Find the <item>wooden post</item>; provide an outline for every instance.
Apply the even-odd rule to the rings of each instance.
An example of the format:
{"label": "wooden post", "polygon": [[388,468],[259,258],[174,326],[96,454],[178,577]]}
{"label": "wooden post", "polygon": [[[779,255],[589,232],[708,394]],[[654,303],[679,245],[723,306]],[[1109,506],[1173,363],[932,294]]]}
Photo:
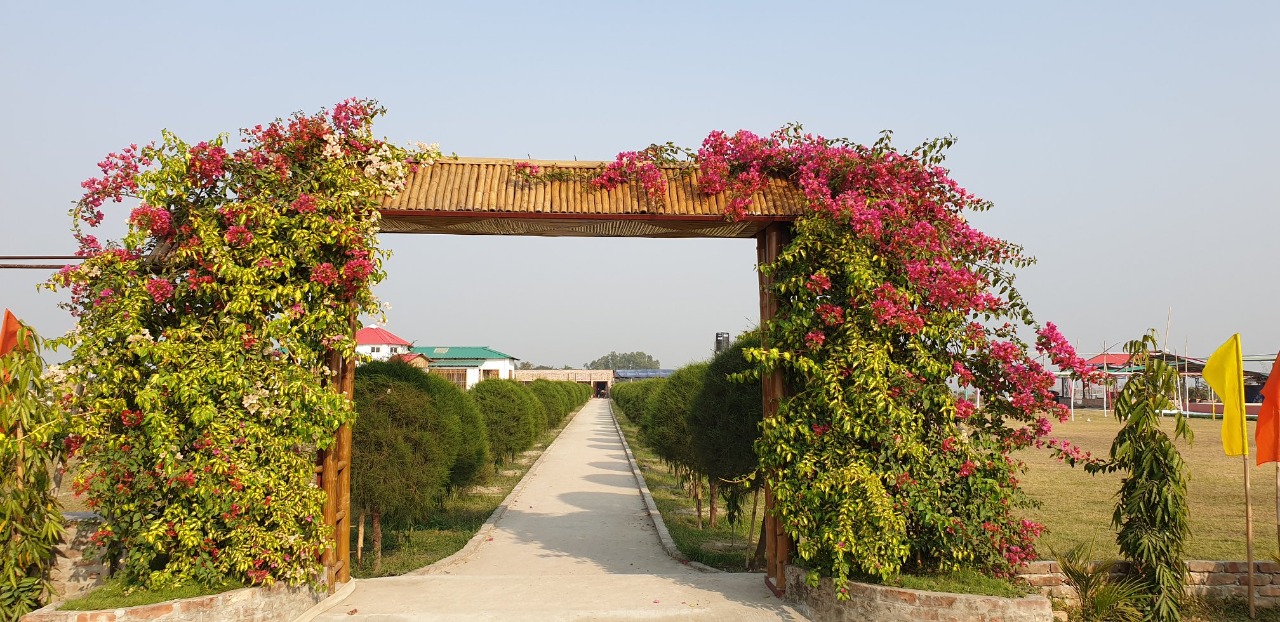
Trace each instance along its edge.
{"label": "wooden post", "polygon": [[1250,488],[1250,463],[1248,451],[1248,440],[1246,435],[1245,440],[1245,452],[1242,457],[1244,472],[1246,511],[1246,549],[1248,570],[1247,574],[1248,588],[1248,603],[1251,619],[1256,619],[1254,572],[1252,516]]}
{"label": "wooden post", "polygon": [[[780,595],[785,591],[785,570],[789,557],[791,543],[782,525],[774,513],[775,501],[772,491],[766,481],[765,492],[765,515],[764,536],[766,548],[766,583],[775,594]],[[775,262],[790,238],[790,225],[786,223],[776,223],[766,226],[757,236],[757,261],[758,269]],[[763,416],[768,418],[777,415],[779,401],[784,397],[786,388],[783,373],[779,370],[762,377]],[[771,289],[774,280],[760,269],[759,274],[761,323],[762,335],[767,324],[778,312],[778,302]],[[762,340],[762,345],[768,348],[767,335]]]}
{"label": "wooden post", "polygon": [[[325,495],[324,512],[324,524],[331,529],[336,529],[339,509],[337,460],[336,455],[337,445],[336,438],[334,443],[319,452],[319,459],[321,471],[320,484]],[[326,574],[326,584],[331,594],[336,590],[338,563],[336,547],[336,531],[328,531],[335,537],[335,541],[325,548],[322,559]],[[337,385],[340,372],[340,353],[330,352],[327,356],[326,366],[333,375],[328,381]]]}
{"label": "wooden post", "polygon": [[[326,580],[331,594],[338,584],[350,581],[350,543],[351,535],[350,474],[352,435],[351,424],[344,424],[335,431],[334,441],[328,449],[319,451],[318,460],[321,486],[326,496],[324,511],[325,526],[330,527],[334,542],[323,552],[322,563],[326,571]],[[352,399],[354,388],[355,361],[353,357],[344,359],[339,352],[330,352],[327,356],[326,365],[332,374],[329,381],[334,389]],[[351,320],[351,331],[355,333],[357,318],[353,313]]]}

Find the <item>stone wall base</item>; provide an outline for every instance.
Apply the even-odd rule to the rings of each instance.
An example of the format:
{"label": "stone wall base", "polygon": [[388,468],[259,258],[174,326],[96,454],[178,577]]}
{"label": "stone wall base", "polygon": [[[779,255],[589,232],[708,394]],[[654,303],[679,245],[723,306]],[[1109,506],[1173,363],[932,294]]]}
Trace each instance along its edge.
{"label": "stone wall base", "polygon": [[[1197,560],[1186,562],[1188,573],[1186,590],[1188,595],[1213,600],[1243,600],[1248,598],[1248,563],[1243,561],[1204,561]],[[1067,585],[1059,565],[1056,561],[1043,560],[1027,564],[1018,570],[1017,576],[1036,588],[1045,596],[1071,601],[1077,599],[1074,590]],[[1280,607],[1280,564],[1272,561],[1254,562],[1255,603],[1260,607]],[[1118,577],[1128,573],[1129,567],[1125,562],[1115,564],[1113,573]]]}
{"label": "stone wall base", "polygon": [[119,609],[94,611],[62,611],[51,605],[24,616],[20,622],[289,622],[325,598],[327,594],[317,592],[309,588],[290,588],[280,584],[269,588],[245,588],[212,595]]}
{"label": "stone wall base", "polygon": [[913,622],[922,620],[940,622],[1052,622],[1053,616],[1050,600],[1042,596],[1029,596],[1015,599],[987,596],[931,592],[859,583],[849,583],[849,600],[838,601],[831,579],[825,577],[816,589],[805,585],[806,570],[787,565],[785,600],[803,614],[816,622]]}

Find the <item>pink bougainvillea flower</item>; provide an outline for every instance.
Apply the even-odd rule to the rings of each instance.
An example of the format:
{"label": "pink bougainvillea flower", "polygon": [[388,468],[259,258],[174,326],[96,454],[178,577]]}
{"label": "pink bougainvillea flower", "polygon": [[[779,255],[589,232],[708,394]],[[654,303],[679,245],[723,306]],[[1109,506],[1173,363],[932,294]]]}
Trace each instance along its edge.
{"label": "pink bougainvillea flower", "polygon": [[236,225],[229,228],[225,236],[226,242],[230,245],[237,248],[243,248],[249,245],[252,241],[254,236],[247,228],[241,225]]}
{"label": "pink bougainvillea flower", "polygon": [[139,229],[147,231],[152,235],[158,237],[166,237],[173,233],[170,213],[162,208],[151,206],[144,203],[133,210],[130,215],[129,222]]}
{"label": "pink bougainvillea flower", "polygon": [[815,349],[820,347],[825,343],[826,335],[820,331],[810,331],[805,337],[806,344],[811,348]]}
{"label": "pink bougainvillea flower", "polygon": [[228,154],[222,146],[211,145],[207,142],[201,142],[189,148],[188,177],[199,186],[211,186],[225,174],[225,166]]}
{"label": "pink bougainvillea flower", "polygon": [[830,278],[825,274],[821,273],[817,273],[810,276],[805,286],[808,290],[814,293],[821,293],[830,289],[831,285]]}
{"label": "pink bougainvillea flower", "polygon": [[290,204],[292,210],[300,214],[307,214],[315,212],[317,207],[317,200],[311,195],[305,193],[302,194]]}
{"label": "pink bougainvillea flower", "polygon": [[153,299],[158,304],[163,304],[171,298],[174,291],[173,285],[170,281],[160,278],[152,278],[146,282],[146,289]]}
{"label": "pink bougainvillea flower", "polygon": [[338,279],[339,275],[338,270],[334,267],[332,263],[325,262],[314,267],[311,272],[311,281],[326,286],[334,284]]}

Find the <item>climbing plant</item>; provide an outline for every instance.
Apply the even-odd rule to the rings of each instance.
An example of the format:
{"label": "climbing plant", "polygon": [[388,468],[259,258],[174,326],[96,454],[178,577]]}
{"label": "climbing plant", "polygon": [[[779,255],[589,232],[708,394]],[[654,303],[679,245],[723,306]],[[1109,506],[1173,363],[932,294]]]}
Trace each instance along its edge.
{"label": "climbing plant", "polygon": [[41,339],[28,327],[20,324],[15,349],[0,357],[0,622],[14,621],[40,606],[49,589],[48,572],[54,559],[54,549],[63,534],[62,515],[53,491],[52,472],[60,466],[63,453],[61,439],[62,419],[60,410],[45,401]]}
{"label": "climbing plant", "polygon": [[[813,581],[822,573],[831,573],[841,594],[850,575],[888,576],[906,567],[922,570],[974,567],[1001,574],[1035,555],[1034,540],[1042,526],[1018,517],[1018,508],[1030,503],[1018,486],[1017,449],[1044,444],[1054,418],[1065,414],[1050,392],[1055,378],[1035,358],[1041,353],[1061,369],[1083,370],[1083,364],[1052,323],[1038,324],[1014,286],[1014,271],[1033,262],[1017,245],[984,234],[968,223],[967,214],[991,207],[954,181],[941,163],[952,138],[932,140],[907,153],[895,149],[887,132],[871,146],[810,135],[794,124],[769,135],[711,133],[694,153],[665,146],[624,153],[596,174],[594,186],[608,188],[625,181],[638,185],[650,201],[661,201],[667,191],[663,169],[697,170],[700,192],[723,195],[728,219],[746,216],[754,195],[774,184],[789,183],[802,195],[806,208],[794,223],[793,238],[775,263],[761,267],[771,278],[780,309],[763,328],[767,346],[746,351],[761,370],[782,370],[789,390],[775,417],[766,419],[756,449],[776,500],[775,511]],[[955,389],[973,387],[987,397],[981,407],[958,396]],[[1038,334],[1034,347],[1018,337],[1024,325]]]}
{"label": "climbing plant", "polygon": [[[214,584],[228,577],[254,583],[303,583],[315,577],[319,554],[330,538],[322,526],[323,492],[315,486],[314,451],[329,444],[335,429],[355,416],[349,400],[334,391],[323,359],[327,350],[353,356],[352,324],[357,314],[380,311],[370,288],[383,278],[377,233],[379,198],[402,189],[410,167],[431,164],[440,154],[433,146],[409,151],[373,137],[372,121],[384,112],[375,102],[350,99],[317,114],[300,114],[242,131],[238,145],[226,135],[191,145],[166,130],[160,142],[112,153],[98,165],[103,175],[84,181],[85,194],[70,211],[83,262],[63,269],[47,285],[68,293],[76,326],[56,344],[72,350],[72,358],[58,370],[62,405],[76,413],[70,431],[83,442],[75,488],[105,520],[91,539],[110,555],[124,554],[122,571],[127,581],[153,588],[192,581]],[[108,205],[133,202],[123,239],[103,243],[88,232],[105,220]]]}

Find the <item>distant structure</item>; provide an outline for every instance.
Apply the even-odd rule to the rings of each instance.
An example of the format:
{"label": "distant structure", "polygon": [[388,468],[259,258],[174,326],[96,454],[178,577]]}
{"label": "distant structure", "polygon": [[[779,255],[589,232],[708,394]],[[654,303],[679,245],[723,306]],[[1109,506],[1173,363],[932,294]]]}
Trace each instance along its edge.
{"label": "distant structure", "polygon": [[614,380],[614,370],[608,370],[564,369],[560,370],[537,370],[527,369],[515,371],[515,380],[525,383],[530,383],[538,379],[574,382],[590,386],[595,397],[609,397],[609,390]]}
{"label": "distant structure", "polygon": [[386,361],[399,354],[409,353],[411,348],[412,344],[387,330],[376,325],[370,325],[358,330],[356,334],[356,353],[369,356],[372,360],[381,361]]}
{"label": "distant structure", "polygon": [[482,380],[492,378],[513,379],[518,359],[512,356],[492,349],[486,346],[418,346],[411,349],[411,353],[423,355],[429,362],[429,372],[446,378],[465,390],[469,389]]}
{"label": "distant structure", "polygon": [[633,370],[614,370],[614,383],[641,380],[655,378],[667,378],[674,374],[675,369],[637,369]]}
{"label": "distant structure", "polygon": [[716,332],[715,344],[713,352],[717,356],[729,349],[732,344],[731,335],[727,332]]}

